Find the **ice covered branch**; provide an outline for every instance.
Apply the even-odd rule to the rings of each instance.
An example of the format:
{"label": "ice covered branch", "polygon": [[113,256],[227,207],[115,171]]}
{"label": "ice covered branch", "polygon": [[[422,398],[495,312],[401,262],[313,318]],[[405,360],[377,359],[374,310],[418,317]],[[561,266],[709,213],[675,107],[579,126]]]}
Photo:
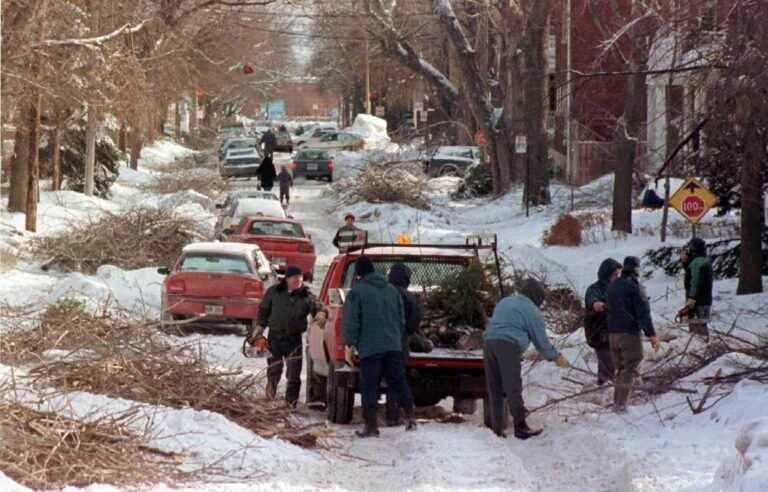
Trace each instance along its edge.
{"label": "ice covered branch", "polygon": [[45,40],[32,44],[32,48],[59,47],[77,47],[94,48],[102,45],[117,38],[122,35],[136,33],[143,29],[150,20],[146,19],[134,26],[128,23],[124,25],[112,32],[101,36],[86,38],[79,38],[56,40]]}

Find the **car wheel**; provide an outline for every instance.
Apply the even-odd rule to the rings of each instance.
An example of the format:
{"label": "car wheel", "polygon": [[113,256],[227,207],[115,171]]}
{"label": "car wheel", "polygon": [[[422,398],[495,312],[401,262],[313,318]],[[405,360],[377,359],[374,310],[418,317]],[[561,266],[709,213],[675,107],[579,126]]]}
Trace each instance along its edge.
{"label": "car wheel", "polygon": [[462,399],[454,398],[453,411],[458,414],[471,415],[475,413],[477,409],[477,399]]}
{"label": "car wheel", "polygon": [[[489,428],[492,428],[492,424],[490,404],[489,398],[487,396],[483,398],[483,415],[484,425]],[[505,429],[509,426],[509,419],[510,413],[508,404],[505,398],[503,405],[502,428]]]}
{"label": "car wheel", "polygon": [[331,423],[340,424],[349,424],[352,419],[354,399],[355,394],[354,390],[344,385],[338,373],[331,366],[326,386],[326,412],[327,418]]}
{"label": "car wheel", "polygon": [[455,177],[459,176],[459,172],[457,168],[453,166],[444,166],[444,167],[440,169],[439,176],[442,177]]}
{"label": "car wheel", "polygon": [[307,362],[306,367],[306,379],[307,383],[306,394],[306,402],[308,405],[312,403],[320,403],[325,404],[326,402],[327,378],[316,374],[315,375],[313,362],[310,354],[309,347],[306,347],[305,356]]}

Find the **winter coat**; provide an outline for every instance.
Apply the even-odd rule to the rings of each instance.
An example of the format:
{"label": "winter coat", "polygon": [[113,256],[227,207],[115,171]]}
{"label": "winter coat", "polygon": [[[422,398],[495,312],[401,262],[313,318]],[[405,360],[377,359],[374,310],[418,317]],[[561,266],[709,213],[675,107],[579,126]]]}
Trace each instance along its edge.
{"label": "winter coat", "polygon": [[266,156],[257,170],[257,173],[262,187],[268,190],[273,187],[276,176],[276,170],[271,157]]}
{"label": "winter coat", "polygon": [[280,173],[277,176],[281,191],[288,191],[293,185],[293,179],[290,173],[286,169],[282,169]]}
{"label": "winter coat", "polygon": [[707,255],[707,249],[706,244],[701,238],[693,238],[688,245],[690,262],[686,267],[686,279],[685,286],[687,299],[692,299],[696,301],[696,306],[712,306],[712,301],[713,279],[714,275],[711,262]]}
{"label": "winter coat", "polygon": [[511,341],[519,347],[521,352],[525,352],[532,342],[538,351],[546,360],[554,360],[560,355],[547,337],[545,326],[541,311],[536,306],[528,297],[520,295],[511,295],[501,300],[495,308],[489,325],[484,332],[484,340],[492,340]]}
{"label": "winter coat", "polygon": [[348,294],[344,304],[342,330],[344,344],[357,347],[360,357],[363,358],[387,352],[402,352],[402,339],[405,332],[405,314],[401,295],[395,287],[388,283],[384,276],[378,273],[372,273],[367,275],[354,286]]}
{"label": "winter coat", "polygon": [[609,258],[603,261],[598,270],[598,281],[589,286],[585,294],[585,317],[584,322],[586,342],[593,348],[608,348],[607,335],[607,311],[599,312],[595,311],[593,307],[594,303],[599,302],[607,303],[607,292],[610,281],[610,277],[617,269],[621,268],[621,264],[615,260]]}
{"label": "winter coat", "polygon": [[641,330],[649,337],[656,336],[651,316],[650,307],[648,300],[635,275],[625,271],[620,278],[610,284],[607,290],[608,304],[607,329],[608,333],[626,333],[639,336]]}
{"label": "winter coat", "polygon": [[265,153],[270,154],[274,151],[274,149],[277,144],[277,139],[272,131],[268,131],[264,133],[260,141],[261,144],[263,144]]}
{"label": "winter coat", "polygon": [[258,313],[258,324],[263,328],[269,327],[269,337],[287,337],[300,335],[306,331],[308,327],[307,316],[316,314],[324,309],[323,305],[312,295],[305,285],[290,293],[284,280],[268,289],[260,305]]}
{"label": "winter coat", "polygon": [[388,281],[397,288],[401,295],[404,307],[406,328],[406,335],[410,335],[418,332],[423,318],[423,311],[420,303],[418,297],[407,290],[410,285],[410,276],[406,267],[397,264],[390,270]]}
{"label": "winter coat", "polygon": [[346,224],[338,229],[336,234],[332,242],[335,247],[339,248],[340,236],[342,233],[350,231],[358,231],[362,230],[356,227],[357,226],[351,225]]}

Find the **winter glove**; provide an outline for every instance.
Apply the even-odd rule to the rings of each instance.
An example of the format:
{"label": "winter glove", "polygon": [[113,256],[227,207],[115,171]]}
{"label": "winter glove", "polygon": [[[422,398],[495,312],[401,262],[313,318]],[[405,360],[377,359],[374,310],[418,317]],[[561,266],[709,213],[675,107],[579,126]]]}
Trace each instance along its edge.
{"label": "winter glove", "polygon": [[570,363],[568,361],[564,356],[560,355],[554,361],[558,368],[566,368],[570,367]]}
{"label": "winter glove", "polygon": [[261,326],[256,326],[246,339],[249,344],[253,346],[259,338],[264,338],[263,334],[266,328]]}
{"label": "winter glove", "polygon": [[675,323],[682,323],[687,320],[694,317],[695,307],[691,307],[687,303],[686,306],[681,309],[677,314],[675,318]]}
{"label": "winter glove", "polygon": [[657,336],[651,336],[650,339],[651,344],[653,351],[657,353],[660,348],[660,342]]}
{"label": "winter glove", "polygon": [[606,306],[604,302],[603,302],[598,301],[593,304],[593,310],[596,312],[604,312]]}
{"label": "winter glove", "polygon": [[356,351],[355,347],[347,345],[346,347],[345,345],[345,361],[349,364],[350,368],[355,366]]}

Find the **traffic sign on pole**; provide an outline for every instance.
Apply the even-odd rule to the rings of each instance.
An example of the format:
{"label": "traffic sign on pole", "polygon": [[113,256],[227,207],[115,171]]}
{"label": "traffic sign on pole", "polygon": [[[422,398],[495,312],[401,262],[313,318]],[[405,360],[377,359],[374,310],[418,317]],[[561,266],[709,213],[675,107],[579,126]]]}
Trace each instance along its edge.
{"label": "traffic sign on pole", "polygon": [[718,200],[717,196],[715,195],[694,178],[688,178],[685,182],[670,198],[669,205],[676,209],[679,213],[693,224],[698,224],[703,217],[717,204]]}

